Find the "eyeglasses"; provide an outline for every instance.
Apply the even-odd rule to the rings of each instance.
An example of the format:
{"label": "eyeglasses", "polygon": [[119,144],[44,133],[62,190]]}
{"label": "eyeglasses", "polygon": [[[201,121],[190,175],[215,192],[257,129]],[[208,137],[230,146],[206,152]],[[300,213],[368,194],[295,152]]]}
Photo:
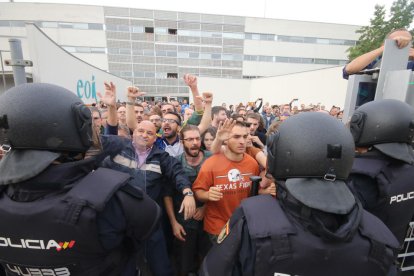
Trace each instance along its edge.
{"label": "eyeglasses", "polygon": [[163,118],[162,121],[164,124],[165,122],[172,123],[177,123],[175,124],[179,125],[179,122],[177,120],[173,119],[169,119]]}
{"label": "eyeglasses", "polygon": [[195,137],[193,138],[189,138],[181,139],[187,142],[193,142],[194,141],[198,142],[202,139],[199,137]]}

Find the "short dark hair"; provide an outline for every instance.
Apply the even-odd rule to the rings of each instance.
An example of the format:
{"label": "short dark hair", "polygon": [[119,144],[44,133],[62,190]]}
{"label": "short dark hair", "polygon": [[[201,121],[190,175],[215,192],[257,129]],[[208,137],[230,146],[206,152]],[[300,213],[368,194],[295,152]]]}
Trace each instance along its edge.
{"label": "short dark hair", "polygon": [[180,140],[183,140],[184,138],[184,133],[190,131],[196,131],[200,133],[200,131],[198,127],[194,125],[188,124],[186,124],[180,131]]}
{"label": "short dark hair", "polygon": [[212,118],[221,111],[227,112],[226,111],[226,109],[224,107],[220,106],[213,106],[211,110]]}
{"label": "short dark hair", "polygon": [[164,116],[168,114],[171,114],[177,117],[178,119],[178,125],[181,126],[181,121],[182,121],[181,117],[177,112],[173,112],[169,111],[170,112],[166,112],[164,115]]}
{"label": "short dark hair", "polygon": [[236,121],[234,126],[246,127],[247,128],[248,127],[246,123],[245,122],[237,121]]}
{"label": "short dark hair", "polygon": [[246,119],[250,118],[255,119],[259,122],[260,122],[260,120],[261,116],[259,114],[255,113],[249,113],[248,115],[247,113]]}

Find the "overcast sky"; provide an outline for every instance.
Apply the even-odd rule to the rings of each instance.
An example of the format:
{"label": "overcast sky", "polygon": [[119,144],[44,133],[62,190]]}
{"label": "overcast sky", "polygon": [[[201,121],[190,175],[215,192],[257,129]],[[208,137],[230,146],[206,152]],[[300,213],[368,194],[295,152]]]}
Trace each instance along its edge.
{"label": "overcast sky", "polygon": [[[166,10],[215,14],[247,16],[285,19],[322,22],[337,23],[356,25],[367,25],[374,12],[374,8],[376,4],[385,5],[388,11],[393,1],[391,0],[117,0],[119,1],[111,0],[51,0],[25,1],[15,0],[15,2],[36,2],[82,4],[136,8]],[[6,0],[0,0],[0,2],[10,2]]]}

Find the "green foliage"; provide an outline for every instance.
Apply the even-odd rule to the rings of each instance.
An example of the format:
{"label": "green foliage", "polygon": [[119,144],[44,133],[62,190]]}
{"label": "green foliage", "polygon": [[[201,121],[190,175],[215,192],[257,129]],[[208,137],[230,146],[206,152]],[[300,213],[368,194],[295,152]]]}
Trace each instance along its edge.
{"label": "green foliage", "polygon": [[[387,34],[394,29],[404,28],[408,29],[413,22],[414,16],[414,0],[396,0],[391,7],[388,21],[385,17],[386,13],[384,6],[376,5],[374,15],[370,21],[370,25],[361,27],[356,33],[361,34],[356,44],[348,49],[348,58],[351,60],[363,54],[373,50],[381,46]],[[414,35],[414,28],[409,31]]]}

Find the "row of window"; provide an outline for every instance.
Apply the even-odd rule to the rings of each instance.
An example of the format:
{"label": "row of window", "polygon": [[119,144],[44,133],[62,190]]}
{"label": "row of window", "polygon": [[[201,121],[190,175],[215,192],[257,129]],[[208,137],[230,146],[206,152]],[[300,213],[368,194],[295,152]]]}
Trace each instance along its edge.
{"label": "row of window", "polygon": [[347,62],[347,60],[327,59],[314,58],[294,57],[272,56],[250,55],[244,55],[244,60],[247,61],[271,62],[286,63],[291,63],[312,64],[318,64],[339,65],[345,65]]}
{"label": "row of window", "polygon": [[251,33],[245,33],[245,39],[250,40],[255,40],[276,41],[281,42],[304,43],[314,44],[335,45],[339,45],[354,46],[356,42],[355,40],[334,39],[324,38],[311,37],[293,36],[288,36],[271,34]]}
{"label": "row of window", "polygon": [[[65,22],[39,21],[35,21],[37,22],[33,22],[38,26],[44,28],[62,28],[71,29],[92,30],[102,30],[104,29],[103,24],[95,23],[75,23]],[[25,22],[27,21],[12,20],[8,21],[9,20],[0,20],[0,27],[25,27]]]}
{"label": "row of window", "polygon": [[[178,77],[178,73],[150,72],[141,72],[121,71],[111,71],[111,73],[120,77],[125,78],[151,78],[157,80],[161,82],[167,79],[179,81],[181,81]],[[225,72],[220,72],[220,70],[218,70],[219,72],[215,74],[202,74],[200,73],[196,75],[201,76],[221,76],[236,77],[240,78],[242,76],[236,76],[223,73]]]}
{"label": "row of window", "polygon": [[117,48],[108,48],[108,53],[115,55],[131,55],[131,54],[139,56],[162,57],[175,57],[180,58],[203,59],[227,60],[241,61],[243,60],[243,54],[233,54],[211,53],[189,52],[165,51],[163,50],[157,51],[146,49],[141,50],[137,49]]}
{"label": "row of window", "polygon": [[[142,50],[137,50],[145,56],[168,57],[173,57],[191,59],[219,60],[238,61],[248,61],[269,62],[290,63],[313,64],[343,65],[347,63],[347,60],[313,58],[295,57],[272,56],[254,55],[230,54],[214,53],[185,52],[167,51]],[[113,48],[109,48],[108,51],[109,54],[124,54],[131,55],[131,49]]]}
{"label": "row of window", "polygon": [[62,46],[62,48],[71,53],[101,53],[105,54],[106,52],[106,48],[102,47],[94,47],[76,46]]}

